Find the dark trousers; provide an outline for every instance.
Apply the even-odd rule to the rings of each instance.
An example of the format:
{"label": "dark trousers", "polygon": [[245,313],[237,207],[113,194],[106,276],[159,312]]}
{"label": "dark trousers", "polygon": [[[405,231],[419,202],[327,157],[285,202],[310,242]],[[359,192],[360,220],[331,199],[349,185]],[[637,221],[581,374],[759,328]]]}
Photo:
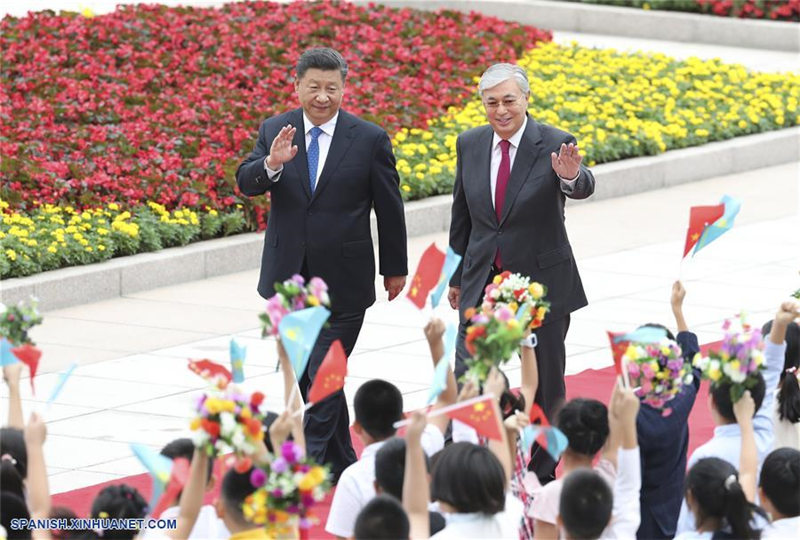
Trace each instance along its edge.
{"label": "dark trousers", "polygon": [[[539,384],[534,401],[541,406],[551,423],[555,423],[555,415],[565,399],[565,347],[564,343],[570,322],[570,315],[557,319],[545,319],[546,324],[535,331],[538,343],[536,349]],[[555,478],[555,469],[557,464],[544,449],[540,448],[537,442],[533,447],[531,461],[529,468],[535,472],[543,485]],[[466,326],[463,322],[459,327],[457,346],[455,373],[457,379],[466,372],[467,368],[464,359],[470,356],[465,346]],[[487,279],[487,284],[502,270],[493,267]],[[482,297],[477,305],[482,305]]]}
{"label": "dark trousers", "polygon": [[[356,461],[356,455],[351,442],[349,414],[344,392],[340,391],[323,400],[307,411],[304,420],[304,430],[308,455],[314,458],[320,464],[330,464],[333,477],[336,481],[343,470]],[[364,320],[364,311],[348,313],[333,312],[328,320],[327,326],[322,329],[312,351],[307,368],[300,379],[299,386],[304,402],[312,382],[331,344],[337,339],[341,340],[348,358],[354,348]]]}

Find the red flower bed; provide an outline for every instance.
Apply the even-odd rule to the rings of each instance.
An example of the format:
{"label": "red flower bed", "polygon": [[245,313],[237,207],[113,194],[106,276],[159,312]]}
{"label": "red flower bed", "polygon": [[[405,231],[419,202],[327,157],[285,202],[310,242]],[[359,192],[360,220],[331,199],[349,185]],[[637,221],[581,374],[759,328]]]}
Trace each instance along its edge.
{"label": "red flower bed", "polygon": [[[76,14],[37,13],[23,18],[4,17],[0,25],[3,64],[0,115],[0,197],[21,210],[46,202],[84,207],[115,201],[131,206],[147,199],[174,206],[225,208],[240,203],[232,172],[251,147],[260,121],[268,116],[297,106],[293,85],[294,64],[302,51],[311,46],[332,46],[342,51],[351,66],[344,107],[395,132],[401,127],[425,126],[428,119],[444,113],[449,105],[461,105],[474,91],[473,77],[494,61],[514,61],[525,50],[552,36],[546,32],[474,13],[442,12],[436,13],[334,2],[281,4],[258,2],[228,4],[219,9],[171,8],[160,6],[125,6],[110,14],[88,19]],[[263,225],[263,208],[252,212]]]}

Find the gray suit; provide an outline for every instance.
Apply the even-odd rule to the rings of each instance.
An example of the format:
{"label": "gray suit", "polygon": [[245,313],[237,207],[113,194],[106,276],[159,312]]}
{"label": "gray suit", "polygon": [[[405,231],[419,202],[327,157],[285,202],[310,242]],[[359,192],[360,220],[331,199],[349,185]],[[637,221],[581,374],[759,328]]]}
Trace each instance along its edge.
{"label": "gray suit", "polygon": [[451,280],[451,286],[461,286],[460,307],[461,322],[455,373],[459,375],[466,369],[462,360],[468,356],[463,342],[465,331],[464,311],[481,303],[496,251],[500,248],[504,269],[522,274],[545,285],[548,289],[547,300],[551,302],[551,311],[546,317],[544,326],[536,331],[539,342],[537,353],[540,380],[536,400],[550,418],[565,395],[563,375],[565,363],[564,341],[569,323],[569,314],[588,304],[564,224],[565,197],[580,199],[590,196],[594,192],[595,181],[591,172],[583,166],[572,188],[559,180],[552,167],[550,153],[559,150],[561,143],[576,143],[575,138],[568,133],[546,125],[538,124],[529,117],[527,125],[517,150],[507,187],[501,218],[498,223],[492,200],[490,184],[490,169],[493,131],[489,124],[461,133],[457,141],[457,163],[450,231],[450,245],[455,252],[463,255],[463,261]]}

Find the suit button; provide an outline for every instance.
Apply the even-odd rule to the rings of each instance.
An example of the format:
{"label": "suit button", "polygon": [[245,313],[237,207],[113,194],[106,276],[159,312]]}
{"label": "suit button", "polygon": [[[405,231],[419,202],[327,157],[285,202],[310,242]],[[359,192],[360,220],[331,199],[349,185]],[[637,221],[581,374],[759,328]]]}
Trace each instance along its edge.
{"label": "suit button", "polygon": [[497,233],[498,235],[502,235],[503,233],[502,229],[501,231],[500,229]]}
{"label": "suit button", "polygon": [[263,179],[263,177],[259,176],[258,176],[256,180],[257,182],[261,182]]}

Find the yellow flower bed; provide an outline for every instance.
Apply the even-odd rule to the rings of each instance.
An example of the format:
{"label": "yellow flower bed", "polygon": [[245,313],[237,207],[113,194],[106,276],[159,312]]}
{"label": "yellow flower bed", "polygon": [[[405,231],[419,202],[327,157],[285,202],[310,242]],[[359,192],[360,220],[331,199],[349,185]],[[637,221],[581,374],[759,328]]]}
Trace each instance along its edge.
{"label": "yellow flower bed", "polygon": [[[557,127],[576,135],[586,164],[591,165],[632,157],[657,154],[666,151],[800,124],[800,73],[753,73],[738,65],[694,58],[680,61],[661,54],[622,53],[612,49],[595,49],[546,43],[526,53],[518,62],[528,71],[531,87],[529,112],[535,120]],[[409,200],[451,191],[455,168],[455,139],[461,131],[487,123],[479,97],[475,99],[462,108],[452,108],[442,117],[430,122],[428,130],[402,130],[393,137],[403,195]]]}
{"label": "yellow flower bed", "polygon": [[47,204],[22,214],[11,210],[7,202],[0,199],[0,278],[18,277],[67,266],[79,265],[102,261],[118,255],[127,255],[185,244],[197,240],[235,233],[244,229],[244,217],[241,210],[220,214],[212,208],[200,213],[182,208],[167,212],[165,207],[154,202],[130,211],[121,209],[117,203],[110,203],[104,208],[79,211],[70,206],[60,207]]}

